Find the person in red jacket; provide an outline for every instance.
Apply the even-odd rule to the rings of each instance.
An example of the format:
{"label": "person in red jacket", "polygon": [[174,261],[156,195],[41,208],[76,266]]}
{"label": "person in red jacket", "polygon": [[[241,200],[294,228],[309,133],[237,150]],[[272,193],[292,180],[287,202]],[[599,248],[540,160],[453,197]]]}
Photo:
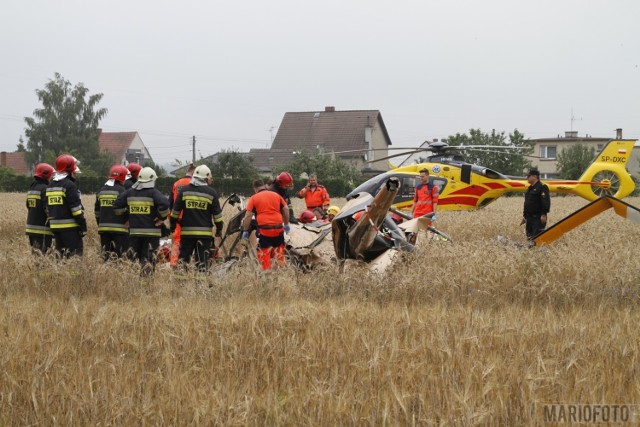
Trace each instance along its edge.
{"label": "person in red jacket", "polygon": [[285,266],[285,248],[284,233],[289,231],[289,212],[287,204],[281,196],[273,191],[268,191],[262,180],[256,180],[253,185],[255,194],[250,198],[247,204],[245,217],[243,221],[242,232],[242,238],[246,240],[249,238],[249,231],[252,219],[255,216],[257,224],[258,246],[258,258],[260,262],[262,270],[271,270],[271,258],[275,256],[277,263],[281,266]]}
{"label": "person in red jacket", "polygon": [[437,186],[429,183],[429,172],[427,168],[420,170],[420,178],[421,182],[416,186],[414,198],[413,202],[412,215],[413,218],[417,218],[430,213],[435,213],[431,220],[435,220],[435,214],[437,207],[439,190]]}
{"label": "person in red jacket", "polygon": [[311,174],[308,179],[308,184],[297,193],[297,198],[305,199],[306,209],[312,211],[316,208],[321,208],[324,212],[330,206],[330,198],[328,192],[325,187],[319,184],[318,183],[317,175]]}
{"label": "person in red jacket", "polygon": [[[173,184],[172,191],[169,197],[169,203],[170,211],[172,211],[178,196],[179,190],[184,187],[189,185],[191,182],[193,174],[196,168],[192,162],[188,167],[184,177],[180,178]],[[172,236],[172,245],[169,259],[171,267],[177,267],[179,261],[181,234],[181,226],[180,221],[182,218],[182,211],[175,225],[175,230]]]}

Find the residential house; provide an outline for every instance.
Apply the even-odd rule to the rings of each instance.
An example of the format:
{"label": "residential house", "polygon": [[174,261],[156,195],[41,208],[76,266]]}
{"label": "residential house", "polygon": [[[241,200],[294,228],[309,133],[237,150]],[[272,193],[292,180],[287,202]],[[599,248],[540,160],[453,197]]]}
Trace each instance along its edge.
{"label": "residential house", "polygon": [[112,154],[115,163],[120,164],[127,164],[133,162],[141,164],[148,162],[153,162],[151,155],[137,132],[107,132],[101,131],[98,139],[100,152],[107,152]]}
{"label": "residential house", "polygon": [[15,151],[17,152],[8,152],[2,151],[0,154],[0,166],[8,168],[13,170],[16,175],[23,175],[28,176],[32,174],[32,170],[30,166],[26,162],[24,156],[25,152]]}
{"label": "residential house", "polygon": [[[567,131],[563,138],[559,135],[555,138],[541,138],[531,140],[535,143],[533,155],[540,157],[531,159],[532,166],[540,171],[541,178],[558,178],[557,161],[557,155],[563,150],[580,143],[589,148],[594,148],[595,153],[599,153],[604,147],[613,137],[595,137],[588,135],[582,137],[578,135],[578,131]],[[636,141],[636,147],[626,167],[633,176],[640,177],[639,171],[640,167],[640,147]],[[622,140],[622,129],[617,129],[615,137]]]}
{"label": "residential house", "polygon": [[263,174],[274,173],[273,168],[294,160],[296,152],[306,151],[311,152],[317,150],[328,154],[333,153],[346,161],[355,163],[365,176],[373,176],[389,169],[388,162],[376,160],[387,156],[391,141],[380,112],[376,110],[358,110],[336,111],[335,107],[329,106],[322,111],[300,112],[286,112],[270,149],[251,149],[249,155],[254,159],[254,163]]}

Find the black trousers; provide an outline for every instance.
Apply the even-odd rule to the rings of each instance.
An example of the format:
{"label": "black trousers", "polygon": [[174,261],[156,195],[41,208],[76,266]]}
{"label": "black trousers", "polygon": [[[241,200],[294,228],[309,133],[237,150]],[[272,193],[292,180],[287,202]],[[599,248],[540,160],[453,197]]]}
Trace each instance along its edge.
{"label": "black trousers", "polygon": [[545,225],[542,222],[540,218],[542,214],[536,214],[532,215],[528,214],[525,216],[526,224],[526,235],[528,239],[531,239],[545,229]]}
{"label": "black trousers", "polygon": [[100,234],[100,241],[104,260],[107,261],[113,256],[121,258],[125,255],[129,245],[129,236],[125,233],[112,233],[104,232]]}
{"label": "black trousers", "polygon": [[45,254],[52,247],[53,237],[54,236],[42,234],[38,234],[36,235],[28,235],[30,245],[33,253]]}
{"label": "black trousers", "polygon": [[155,269],[157,257],[157,251],[159,247],[159,241],[160,237],[148,236],[143,236],[129,235],[129,249],[134,260],[138,260],[142,266],[141,275],[146,276],[151,275]]}
{"label": "black trousers", "polygon": [[203,272],[207,271],[213,250],[213,238],[206,238],[200,237],[196,238],[188,237],[181,237],[180,244],[180,253],[179,258],[183,263],[188,264],[195,250],[195,260],[198,271]]}
{"label": "black trousers", "polygon": [[80,228],[71,228],[69,229],[54,230],[55,247],[56,251],[61,255],[65,257],[76,256],[83,256],[83,239],[80,233]]}

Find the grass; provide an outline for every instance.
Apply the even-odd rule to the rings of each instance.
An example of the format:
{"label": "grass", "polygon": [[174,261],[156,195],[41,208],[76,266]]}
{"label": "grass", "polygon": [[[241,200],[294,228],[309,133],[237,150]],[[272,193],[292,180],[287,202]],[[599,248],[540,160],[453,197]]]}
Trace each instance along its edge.
{"label": "grass", "polygon": [[[309,275],[287,269],[265,277],[238,267],[223,275],[176,277],[161,267],[152,279],[141,282],[135,264],[103,265],[97,253],[97,235],[92,220],[84,258],[63,262],[31,258],[24,234],[24,195],[4,194],[6,216],[0,223],[0,235],[5,249],[0,256],[0,424],[17,425],[85,424],[122,425],[140,424],[321,425],[343,424],[524,425],[540,423],[540,403],[640,403],[640,353],[637,326],[640,322],[640,260],[636,249],[640,228],[608,211],[546,248],[522,249],[508,242],[524,243],[524,229],[519,226],[522,198],[503,198],[479,212],[440,212],[438,224],[456,243],[432,242],[406,258],[384,277],[369,276],[359,267],[342,274],[332,266]],[[587,203],[579,198],[553,198],[551,223]],[[93,206],[91,197],[85,196],[85,207]],[[638,207],[639,199],[627,199]]]}

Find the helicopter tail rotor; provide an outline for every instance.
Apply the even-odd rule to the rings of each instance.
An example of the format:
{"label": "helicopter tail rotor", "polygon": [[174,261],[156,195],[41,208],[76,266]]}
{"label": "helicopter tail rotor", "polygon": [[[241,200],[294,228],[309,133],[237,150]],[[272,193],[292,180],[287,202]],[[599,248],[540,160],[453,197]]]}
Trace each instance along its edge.
{"label": "helicopter tail rotor", "polygon": [[572,192],[588,200],[595,200],[603,196],[611,196],[621,199],[631,194],[635,188],[635,184],[631,176],[626,169],[626,164],[631,156],[635,140],[611,140],[604,148],[579,179],[579,183],[588,185],[577,185]]}

